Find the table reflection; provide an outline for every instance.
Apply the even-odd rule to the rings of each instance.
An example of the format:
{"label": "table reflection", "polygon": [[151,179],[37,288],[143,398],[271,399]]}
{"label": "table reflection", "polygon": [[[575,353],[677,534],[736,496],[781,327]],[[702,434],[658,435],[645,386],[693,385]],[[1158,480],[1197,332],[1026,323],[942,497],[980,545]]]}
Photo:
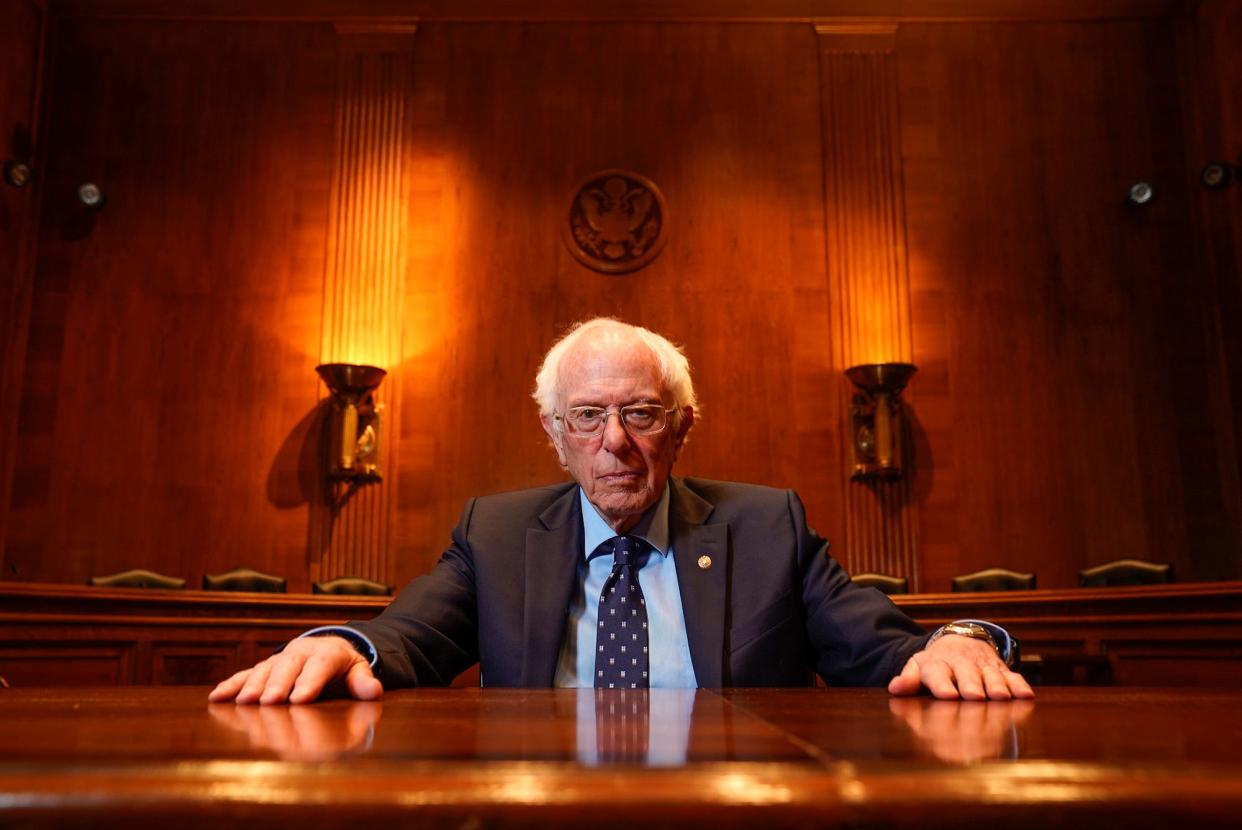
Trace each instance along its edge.
{"label": "table reflection", "polygon": [[[685,765],[697,690],[610,690],[576,689],[573,714],[577,762],[588,767],[621,764],[666,767]],[[384,702],[351,702],[327,706],[320,704],[262,706],[208,703],[207,709],[213,721],[247,737],[251,749],[272,752],[285,761],[327,761],[372,751]],[[479,714],[481,732],[490,733],[501,725],[494,713],[482,710]],[[404,716],[392,727],[406,733],[415,720]],[[524,726],[537,730],[543,728],[538,718]],[[480,729],[462,731],[463,740]],[[706,707],[718,716],[720,707]],[[536,749],[524,740],[528,750]]]}
{"label": "table reflection", "polygon": [[214,721],[246,736],[252,749],[272,751],[283,760],[310,761],[326,761],[368,751],[371,747],[383,707],[381,702],[352,701],[346,706],[329,708],[312,704],[267,706],[239,705],[228,703],[208,704],[208,712]]}
{"label": "table reflection", "polygon": [[942,700],[914,697],[889,699],[889,708],[896,721],[909,728],[925,750],[933,757],[955,763],[971,763],[985,760],[1016,759],[1020,757],[1020,726],[1031,714],[1035,706],[1034,700],[990,701]]}
{"label": "table reflection", "polygon": [[[379,730],[383,701],[271,706],[207,705],[212,719],[232,732],[244,735],[252,750],[271,752],[283,760],[326,761],[365,753],[411,757],[482,757],[490,754],[484,746],[486,736],[506,735],[517,738],[499,755],[510,758],[558,758],[590,767],[617,765],[680,767],[702,755],[734,758],[771,756],[773,741],[785,742],[779,730],[756,729],[747,718],[715,696],[694,690],[608,690],[580,689],[545,699],[553,707],[545,711],[526,700],[518,710],[507,706],[478,707],[437,740],[430,740],[421,728],[444,715],[405,706],[395,708],[386,730]],[[922,698],[889,698],[887,706],[892,719],[922,755],[957,764],[1020,758],[1022,725],[1035,709],[1034,701],[946,701]],[[558,738],[553,722],[569,720],[572,731]],[[827,757],[850,757],[828,748]],[[810,719],[823,713],[813,710],[803,712]],[[813,697],[804,704],[815,707]]]}
{"label": "table reflection", "polygon": [[696,689],[612,690],[579,689],[577,693],[576,728],[578,762],[588,766],[627,763],[662,767],[686,764],[691,723],[696,699]]}

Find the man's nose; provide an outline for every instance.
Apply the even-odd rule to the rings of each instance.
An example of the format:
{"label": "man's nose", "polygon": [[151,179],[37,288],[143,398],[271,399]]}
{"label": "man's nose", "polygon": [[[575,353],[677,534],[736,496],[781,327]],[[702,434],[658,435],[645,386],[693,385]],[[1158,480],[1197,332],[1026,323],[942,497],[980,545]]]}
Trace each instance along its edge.
{"label": "man's nose", "polygon": [[620,412],[610,411],[605,414],[602,436],[602,445],[610,452],[615,454],[629,444],[630,437],[624,426]]}

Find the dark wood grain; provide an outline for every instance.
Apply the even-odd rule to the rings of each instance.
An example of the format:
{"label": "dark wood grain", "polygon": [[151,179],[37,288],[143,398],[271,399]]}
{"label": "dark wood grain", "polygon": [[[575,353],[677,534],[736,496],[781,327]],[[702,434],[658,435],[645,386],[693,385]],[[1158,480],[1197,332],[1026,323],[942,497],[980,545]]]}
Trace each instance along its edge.
{"label": "dark wood grain", "polygon": [[1138,827],[1227,824],[1242,805],[1242,770],[1233,747],[1242,735],[1239,692],[1047,690],[1034,702],[972,703],[890,698],[883,690],[742,690],[693,693],[683,761],[663,766],[601,763],[582,746],[582,733],[611,723],[609,692],[563,690],[411,690],[371,703],[332,702],[307,706],[245,707],[205,703],[205,688],[4,692],[0,697],[0,727],[13,739],[0,748],[0,787],[6,795],[0,821],[28,827],[110,827],[137,820],[196,827],[243,819],[267,827],[291,827],[313,818],[316,827],[419,822],[419,826],[456,826],[467,820],[499,827],[635,826],[806,827],[847,823],[851,826],[956,827],[983,820],[1016,827],[1077,826],[1087,822]]}
{"label": "dark wood grain", "polygon": [[[327,187],[333,134],[330,116],[335,79],[334,38],[328,26],[250,27],[226,24],[61,22],[54,39],[56,62],[50,77],[50,141],[5,557],[7,573],[23,578],[72,582],[133,566],[193,577],[243,565],[287,576],[294,588],[309,589],[304,563],[309,497],[297,470],[317,402],[317,361]],[[76,189],[84,180],[98,183],[109,202],[96,214],[76,202]]]}
{"label": "dark wood grain", "polygon": [[[1233,443],[1220,397],[1207,392],[1188,408],[1184,390],[1223,388],[1213,299],[1203,276],[1196,272],[1189,187],[1184,170],[1174,29],[1158,23],[1123,22],[1100,25],[903,26],[899,36],[906,198],[918,374],[910,387],[918,434],[922,570],[918,591],[945,590],[952,576],[995,565],[1037,572],[1040,586],[1071,587],[1080,568],[1123,556],[1171,562],[1187,580],[1237,578],[1241,564],[1232,459],[1218,450]],[[1145,210],[1125,206],[1129,184],[1142,178],[1155,183],[1162,195]],[[1134,125],[1156,123],[1169,129],[1141,130]]]}
{"label": "dark wood grain", "polygon": [[1242,106],[1236,92],[1242,82],[1242,58],[1236,45],[1242,34],[1242,7],[1227,0],[1208,0],[1197,5],[1193,21],[1186,25],[1182,79],[1187,99],[1197,104],[1190,110],[1187,131],[1193,143],[1187,163],[1189,176],[1198,176],[1207,163],[1224,163],[1233,166],[1233,184],[1221,190],[1198,189],[1198,207],[1201,218],[1200,248],[1202,261],[1214,277],[1220,326],[1229,382],[1214,392],[1227,398],[1229,406],[1227,417],[1234,431],[1233,454],[1242,469],[1242,420],[1235,415],[1242,410],[1242,180]]}
{"label": "dark wood grain", "polygon": [[[37,180],[20,189],[0,181],[0,543],[4,540],[16,444],[13,439],[19,410],[33,268],[34,238]],[[24,162],[38,175],[42,159],[38,137],[38,87],[46,16],[43,4],[29,0],[3,0],[0,4],[0,18],[6,22],[0,32],[0,163]]]}

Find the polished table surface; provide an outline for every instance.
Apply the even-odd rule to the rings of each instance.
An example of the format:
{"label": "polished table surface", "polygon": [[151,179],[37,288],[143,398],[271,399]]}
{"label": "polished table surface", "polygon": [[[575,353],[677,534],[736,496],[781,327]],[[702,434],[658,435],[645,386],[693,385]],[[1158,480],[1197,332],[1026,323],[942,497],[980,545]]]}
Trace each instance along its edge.
{"label": "polished table surface", "polygon": [[247,820],[257,827],[356,827],[376,822],[475,828],[499,826],[852,826],[960,827],[982,821],[1010,826],[1238,826],[1242,814],[1242,690],[1040,689],[1037,701],[979,703],[890,698],[883,690],[842,689],[607,692],[560,690],[427,689],[390,692],[380,703],[329,701],[312,705],[264,707],[206,703],[206,688],[131,687],[103,689],[0,690],[0,826],[47,827],[135,825],[197,827]]}

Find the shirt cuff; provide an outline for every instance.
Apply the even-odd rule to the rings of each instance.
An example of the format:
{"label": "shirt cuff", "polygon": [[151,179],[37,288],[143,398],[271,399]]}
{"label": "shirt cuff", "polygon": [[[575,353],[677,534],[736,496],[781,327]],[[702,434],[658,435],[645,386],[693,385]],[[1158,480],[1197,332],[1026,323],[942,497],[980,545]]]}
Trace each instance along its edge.
{"label": "shirt cuff", "polygon": [[321,626],[307,631],[297,637],[337,636],[345,639],[356,650],[368,660],[370,667],[374,669],[378,661],[378,653],[373,643],[362,633],[344,626]]}
{"label": "shirt cuff", "polygon": [[[1017,665],[1019,657],[1019,641],[1013,637],[1001,626],[984,620],[974,619],[961,619],[949,624],[972,623],[985,629],[992,637],[1001,659],[1012,669]],[[934,639],[944,629],[943,625],[932,634]]]}

